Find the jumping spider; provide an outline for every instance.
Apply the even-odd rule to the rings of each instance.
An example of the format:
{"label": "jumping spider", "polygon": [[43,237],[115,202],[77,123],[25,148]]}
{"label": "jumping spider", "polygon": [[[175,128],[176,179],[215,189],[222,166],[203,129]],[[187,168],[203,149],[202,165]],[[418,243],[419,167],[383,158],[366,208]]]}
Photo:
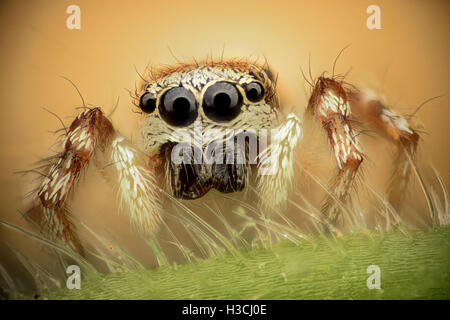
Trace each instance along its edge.
{"label": "jumping spider", "polygon": [[[69,218],[67,207],[70,193],[74,188],[81,171],[93,162],[107,177],[116,190],[120,204],[138,230],[152,234],[157,230],[162,214],[161,198],[165,195],[180,199],[193,199],[201,197],[212,189],[225,193],[242,191],[246,188],[250,172],[257,172],[256,189],[260,196],[261,208],[277,206],[287,200],[288,189],[294,174],[294,150],[302,136],[302,124],[297,115],[292,113],[282,120],[275,79],[268,66],[241,60],[222,60],[178,65],[149,72],[147,80],[142,79],[135,92],[134,103],[141,111],[142,149],[135,146],[118,132],[99,106],[85,109],[66,129],[62,152],[48,161],[47,171],[35,195],[38,205],[28,212],[30,217],[55,238],[63,241],[81,254],[83,247]],[[389,109],[377,97],[348,88],[342,78],[321,76],[311,83],[312,90],[303,121],[316,121],[322,125],[327,134],[338,168],[330,193],[326,198],[322,210],[324,220],[332,226],[338,219],[342,203],[348,200],[354,181],[363,160],[363,154],[358,143],[358,136],[352,126],[352,112],[389,136],[399,146],[395,174],[389,191],[390,197],[404,192],[411,169],[410,159],[415,155],[419,136],[406,120]],[[272,141],[265,150],[259,150],[257,164],[230,162],[176,164],[171,159],[172,150],[179,141],[173,133],[182,128],[189,135],[193,135],[197,121],[201,121],[202,130],[215,129],[220,133],[213,140],[223,139],[227,130],[256,132],[277,128],[276,144]],[[277,163],[273,174],[258,175],[268,151]],[[203,152],[206,147],[204,142],[197,146]],[[248,160],[248,147],[244,156]]]}

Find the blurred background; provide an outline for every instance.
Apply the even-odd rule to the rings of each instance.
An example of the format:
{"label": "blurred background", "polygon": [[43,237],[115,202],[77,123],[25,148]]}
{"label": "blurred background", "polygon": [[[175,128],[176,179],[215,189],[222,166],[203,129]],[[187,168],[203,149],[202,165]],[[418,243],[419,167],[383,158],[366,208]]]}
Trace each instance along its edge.
{"label": "blurred background", "polygon": [[[77,85],[87,103],[100,106],[109,113],[119,98],[118,107],[112,117],[117,130],[139,142],[139,116],[133,112],[128,90],[133,90],[139,73],[148,65],[172,64],[181,61],[201,60],[209,55],[218,58],[245,57],[267,61],[279,75],[279,85],[283,109],[301,114],[306,106],[309,90],[299,71],[308,69],[309,55],[313,77],[331,69],[334,60],[341,49],[350,44],[338,60],[335,72],[344,73],[352,68],[347,81],[361,88],[371,88],[385,97],[391,107],[403,114],[410,114],[425,100],[438,95],[447,95],[425,105],[411,122],[426,131],[419,149],[419,161],[427,166],[434,165],[448,186],[450,169],[449,87],[450,1],[363,1],[271,1],[261,0],[233,1],[80,1],[15,0],[2,2],[0,13],[1,80],[0,155],[0,218],[16,225],[29,228],[19,213],[28,207],[24,196],[33,186],[32,177],[17,175],[15,171],[30,169],[35,161],[53,154],[57,147],[50,149],[56,138],[51,132],[61,127],[60,121],[42,108],[56,112],[67,126],[77,113],[76,107],[82,105],[77,92],[62,76],[68,77]],[[72,207],[74,215],[96,230],[109,229],[135,256],[147,250],[146,244],[140,243],[124,216],[117,213],[110,201],[112,194],[108,188],[96,183],[99,174],[90,168],[86,179],[82,179]],[[365,165],[365,177],[382,193],[386,188],[394,153],[393,148],[380,139],[368,138],[365,148],[369,158]],[[12,246],[36,259],[43,255],[43,250],[39,245],[16,232],[0,226],[0,262],[10,270],[14,264],[6,245]],[[69,30],[66,26],[67,6],[77,4],[81,10],[81,30]],[[366,8],[374,3],[381,8],[381,30],[368,30]]]}

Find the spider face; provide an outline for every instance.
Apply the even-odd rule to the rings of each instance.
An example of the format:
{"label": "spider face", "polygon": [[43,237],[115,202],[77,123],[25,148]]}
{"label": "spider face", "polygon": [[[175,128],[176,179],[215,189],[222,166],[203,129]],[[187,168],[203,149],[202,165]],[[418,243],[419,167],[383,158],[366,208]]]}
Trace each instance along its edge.
{"label": "spider face", "polygon": [[[151,81],[143,83],[137,95],[139,108],[142,112],[142,133],[146,152],[161,160],[161,171],[165,173],[166,186],[175,197],[187,199],[199,198],[213,188],[225,193],[243,190],[247,182],[250,164],[238,162],[239,152],[243,152],[243,157],[248,160],[248,151],[226,142],[240,135],[252,135],[257,140],[257,132],[261,129],[270,129],[277,117],[278,103],[274,80],[270,71],[262,66],[240,62],[213,63],[183,65],[158,71]],[[211,149],[212,144],[223,146],[222,156],[213,152],[214,157],[212,161],[205,158],[205,151]],[[175,146],[184,144],[183,163],[177,163],[173,161]]]}

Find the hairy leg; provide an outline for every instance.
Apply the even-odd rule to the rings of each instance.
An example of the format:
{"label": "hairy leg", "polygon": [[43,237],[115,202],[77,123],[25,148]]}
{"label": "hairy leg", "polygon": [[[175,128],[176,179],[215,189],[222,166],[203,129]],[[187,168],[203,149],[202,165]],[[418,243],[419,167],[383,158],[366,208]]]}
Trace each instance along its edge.
{"label": "hairy leg", "polygon": [[396,144],[397,150],[397,156],[394,163],[395,167],[388,190],[388,201],[397,208],[404,197],[405,193],[411,173],[411,163],[410,159],[414,161],[419,139],[419,135],[408,123],[405,118],[397,114],[392,110],[388,108],[382,100],[373,94],[365,93],[351,93],[350,97],[352,109],[365,121],[373,125],[390,140]]}
{"label": "hairy leg", "polygon": [[340,213],[341,204],[348,200],[350,192],[359,168],[363,160],[363,156],[355,133],[349,120],[350,112],[350,107],[346,92],[340,83],[332,79],[323,77],[319,77],[316,82],[307,107],[307,117],[311,116],[320,122],[326,132],[337,162],[339,169],[333,181],[330,192],[326,199],[322,208],[322,213],[328,222],[335,225]]}
{"label": "hairy leg", "polygon": [[264,209],[279,207],[287,202],[289,189],[291,187],[294,175],[294,154],[295,148],[302,136],[301,126],[301,122],[295,114],[292,113],[287,116],[286,121],[272,131],[271,137],[272,141],[269,147],[261,152],[258,164],[259,176],[257,188],[261,201],[261,207]]}
{"label": "hairy leg", "polygon": [[82,170],[93,160],[103,172],[110,182],[115,183],[115,188],[121,204],[124,209],[129,212],[132,221],[146,231],[155,229],[159,205],[156,197],[152,172],[148,166],[147,157],[136,149],[115,131],[111,123],[103,114],[100,108],[92,108],[81,113],[72,123],[66,131],[66,136],[63,142],[63,152],[50,159],[47,173],[40,185],[37,194],[39,205],[29,211],[29,217],[40,226],[42,230],[55,240],[60,240],[81,254],[83,254],[83,247],[71,221],[68,206],[68,197],[73,190]]}

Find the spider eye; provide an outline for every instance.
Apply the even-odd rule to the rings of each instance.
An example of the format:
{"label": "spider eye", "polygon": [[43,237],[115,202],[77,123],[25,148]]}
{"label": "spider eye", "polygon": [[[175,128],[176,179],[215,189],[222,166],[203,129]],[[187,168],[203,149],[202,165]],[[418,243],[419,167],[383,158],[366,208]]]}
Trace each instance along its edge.
{"label": "spider eye", "polygon": [[176,126],[185,126],[193,122],[197,117],[197,103],[195,98],[192,92],[182,87],[178,87],[171,89],[165,93],[161,100],[162,103],[159,106],[159,111],[162,117],[165,121],[171,125]]}
{"label": "spider eye", "polygon": [[246,94],[248,100],[252,102],[257,102],[261,100],[263,98],[264,94],[264,89],[262,85],[260,83],[256,82],[252,82],[244,86]]}
{"label": "spider eye", "polygon": [[156,100],[152,94],[148,92],[146,93],[145,93],[141,96],[139,106],[143,112],[148,113],[150,113],[154,111],[156,107]]}
{"label": "spider eye", "polygon": [[241,110],[242,101],[242,97],[235,86],[227,82],[218,82],[208,88],[205,93],[203,99],[203,109],[206,115],[212,120],[220,122],[231,120],[238,116]]}

